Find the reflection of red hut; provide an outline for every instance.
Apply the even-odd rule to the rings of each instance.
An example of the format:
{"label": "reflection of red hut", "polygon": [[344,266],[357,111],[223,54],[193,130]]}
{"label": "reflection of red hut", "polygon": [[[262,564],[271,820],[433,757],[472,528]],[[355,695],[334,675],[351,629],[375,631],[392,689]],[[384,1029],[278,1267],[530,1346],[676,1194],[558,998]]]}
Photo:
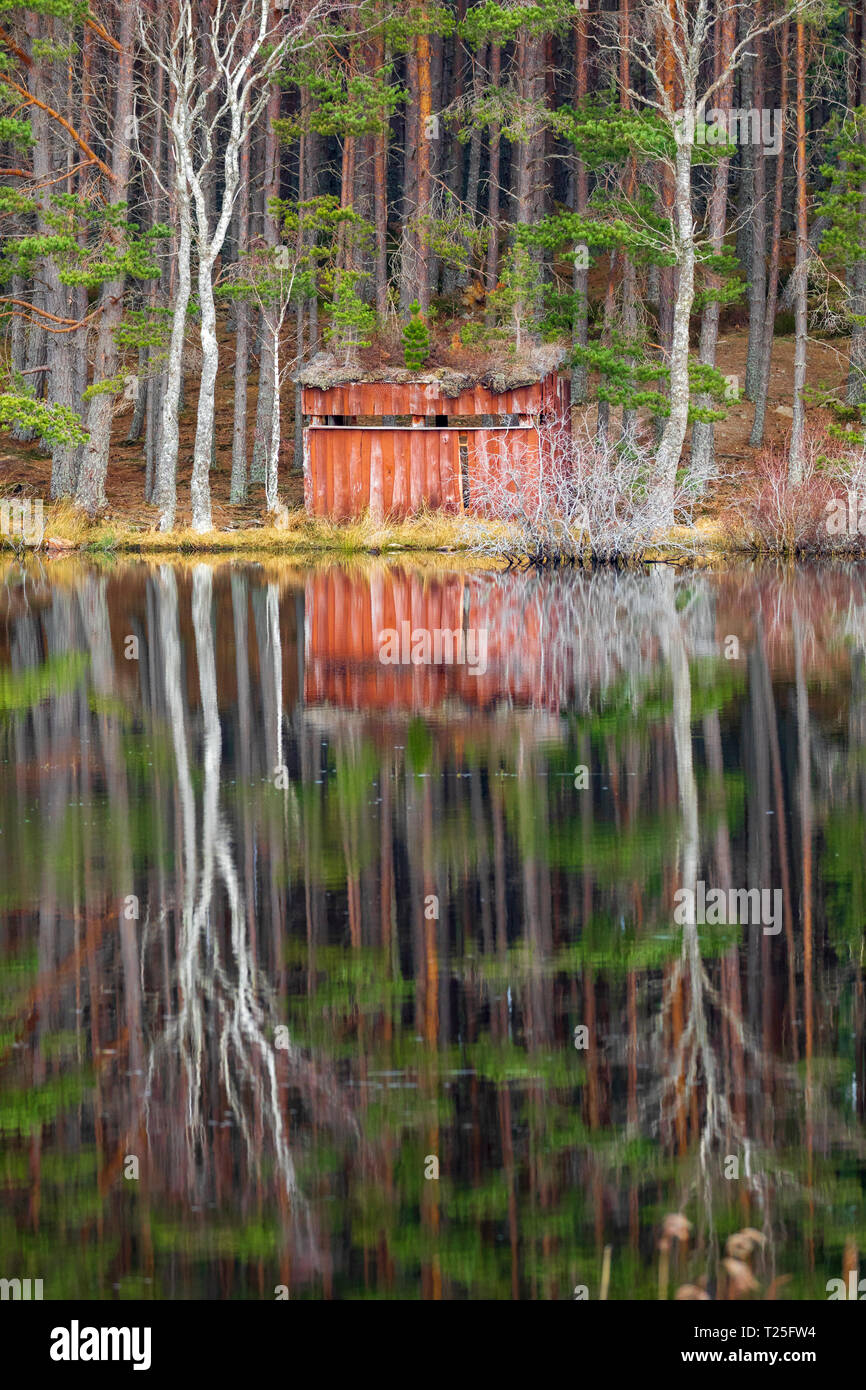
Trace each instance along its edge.
{"label": "reflection of red hut", "polygon": [[[519,583],[504,584],[499,574],[420,573],[382,564],[353,572],[334,565],[310,573],[305,584],[304,700],[307,705],[328,705],[344,709],[408,711],[437,709],[445,700],[482,708],[502,701],[537,709],[558,710],[574,695],[569,643],[563,639],[557,610],[545,614],[526,601]],[[417,644],[427,638],[428,657],[416,660]],[[390,660],[385,644],[393,641],[396,659]]]}
{"label": "reflection of red hut", "polygon": [[309,513],[339,520],[359,515],[368,507],[375,518],[408,516],[427,506],[453,512],[484,512],[490,475],[507,468],[509,477],[532,475],[542,466],[558,433],[569,426],[568,386],[555,370],[556,355],[548,351],[523,372],[489,372],[482,380],[450,369],[421,375],[403,369],[383,370],[358,381],[319,357],[301,372],[304,448],[305,505]]}

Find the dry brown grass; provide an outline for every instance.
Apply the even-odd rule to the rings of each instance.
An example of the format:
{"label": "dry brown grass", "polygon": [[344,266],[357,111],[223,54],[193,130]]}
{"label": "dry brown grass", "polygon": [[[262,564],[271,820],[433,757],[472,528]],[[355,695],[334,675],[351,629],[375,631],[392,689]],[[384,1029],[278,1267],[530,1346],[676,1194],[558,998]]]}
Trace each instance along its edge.
{"label": "dry brown grass", "polygon": [[125,522],[91,521],[86,514],[66,501],[46,506],[43,549],[50,551],[52,539],[79,550],[159,555],[192,553],[312,555],[345,556],[408,553],[441,553],[469,555],[477,548],[480,535],[494,535],[504,529],[500,525],[428,510],[410,519],[377,521],[367,513],[357,519],[341,523],[310,517],[301,509],[285,512],[279,525],[214,530],[203,535],[188,528],[164,533],[154,528]]}
{"label": "dry brown grass", "polygon": [[[520,547],[515,529],[505,523],[457,516],[431,511],[400,521],[377,522],[368,515],[343,523],[309,517],[302,509],[287,512],[280,526],[241,527],[200,534],[187,527],[164,533],[154,528],[125,522],[96,522],[66,501],[45,508],[45,538],[38,552],[59,557],[60,547],[51,547],[51,539],[63,542],[62,553],[96,556],[113,554],[156,558],[210,556],[217,560],[246,557],[299,563],[381,556],[385,558],[411,554],[414,564],[441,564],[445,555],[451,568],[502,568],[505,554],[516,556]],[[705,519],[690,527],[678,526],[646,547],[642,559],[650,562],[710,563],[742,549],[730,536],[723,536],[718,521]],[[0,536],[0,551],[14,549],[7,537]]]}

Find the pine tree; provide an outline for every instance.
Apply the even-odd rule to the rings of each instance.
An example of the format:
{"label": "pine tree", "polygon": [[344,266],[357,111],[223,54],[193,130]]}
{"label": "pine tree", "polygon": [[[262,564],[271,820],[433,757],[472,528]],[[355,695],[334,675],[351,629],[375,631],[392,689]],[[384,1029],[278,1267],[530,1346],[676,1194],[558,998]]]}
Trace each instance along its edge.
{"label": "pine tree", "polygon": [[407,368],[414,371],[420,370],[427,360],[430,352],[430,336],[429,329],[422,315],[419,303],[415,301],[409,306],[411,318],[403,330],[404,359]]}
{"label": "pine tree", "polygon": [[490,313],[499,337],[512,344],[514,350],[519,353],[523,350],[526,338],[534,335],[542,324],[542,271],[538,261],[531,253],[531,247],[544,244],[531,236],[517,235],[505,256],[499,281],[489,298]]}
{"label": "pine tree", "polygon": [[350,270],[336,270],[331,278],[333,291],[330,326],[325,330],[325,337],[335,351],[343,356],[343,365],[348,368],[357,365],[359,348],[370,346],[372,332],[377,324],[374,310],[365,303],[358,292],[359,283],[366,277],[365,272]]}
{"label": "pine tree", "polygon": [[842,263],[849,274],[845,292],[845,308],[853,330],[848,393],[848,406],[857,407],[866,397],[866,372],[863,361],[866,357],[861,341],[866,333],[866,297],[857,274],[866,241],[866,199],[863,194],[866,183],[866,108],[858,107],[850,113],[847,119],[833,128],[829,160],[820,170],[831,186],[817,207],[817,214],[830,220],[820,243],[820,252],[824,255]]}

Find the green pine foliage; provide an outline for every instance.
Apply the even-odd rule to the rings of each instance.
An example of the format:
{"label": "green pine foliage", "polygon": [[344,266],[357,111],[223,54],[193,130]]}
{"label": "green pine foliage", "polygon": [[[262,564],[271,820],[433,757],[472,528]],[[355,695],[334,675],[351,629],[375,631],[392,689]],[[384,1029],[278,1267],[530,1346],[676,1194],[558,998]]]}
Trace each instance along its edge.
{"label": "green pine foliage", "polygon": [[[676,145],[670,128],[656,111],[619,110],[612,102],[605,104],[598,96],[554,113],[556,131],[600,177],[584,213],[561,209],[532,225],[517,228],[516,241],[541,252],[548,260],[573,261],[579,247],[585,249],[590,262],[620,254],[626,256],[639,268],[671,266],[677,260],[671,248],[669,216],[659,208],[654,191],[639,178],[642,161],[673,157]],[[595,399],[630,411],[643,410],[663,418],[670,412],[666,389],[669,373],[644,326],[628,334],[618,321],[604,328],[597,320],[591,324],[588,343],[571,348],[571,362],[596,375]],[[730,304],[742,296],[744,286],[736,256],[727,250],[716,255],[707,244],[697,248],[697,286],[692,312],[698,315],[709,301]],[[580,301],[574,290],[554,278],[542,287],[543,311],[536,326],[545,336],[571,336]],[[709,397],[710,404],[691,404],[690,420],[713,421],[724,417],[723,403],[732,398],[724,375],[695,361],[689,371],[693,397]],[[713,164],[731,149],[719,144],[695,147],[695,163]],[[623,166],[633,160],[636,183],[629,197],[621,190]]]}
{"label": "green pine foliage", "polygon": [[[821,171],[829,186],[816,208],[817,215],[828,218],[830,223],[821,240],[819,249],[823,257],[842,266],[847,273],[843,291],[844,312],[849,324],[863,328],[866,322],[862,301],[853,293],[859,276],[853,269],[866,257],[866,108],[859,107],[849,113],[843,123],[837,120],[833,123],[828,159]],[[866,447],[866,404],[853,407],[830,401],[837,418],[829,427],[829,433],[855,448]]]}
{"label": "green pine foliage", "polygon": [[0,285],[6,285],[15,274],[31,278],[39,258],[52,258],[57,265],[60,282],[67,285],[83,285],[95,291],[107,280],[125,277],[142,282],[157,278],[160,272],[157,253],[160,244],[171,237],[171,228],[161,223],[143,231],[128,219],[127,204],[91,204],[71,194],[55,194],[41,213],[46,232],[4,239],[0,256]]}
{"label": "green pine foliage", "polygon": [[281,243],[274,247],[258,248],[242,256],[217,290],[218,297],[227,300],[248,300],[268,309],[285,301],[301,302],[323,295],[333,283],[334,267],[340,245],[348,246],[353,253],[363,253],[368,249],[372,234],[370,223],[349,207],[342,207],[334,195],[321,195],[304,201],[273,197],[268,207],[280,227]]}
{"label": "green pine foliage", "polygon": [[459,26],[459,33],[471,47],[477,50],[485,41],[503,45],[515,40],[521,31],[533,36],[559,33],[564,35],[574,23],[575,5],[573,0],[544,0],[531,4],[498,4],[493,0],[484,0],[471,7]]}
{"label": "green pine foliage", "polygon": [[531,250],[532,235],[523,236],[529,229],[519,228],[503,259],[499,282],[487,299],[493,322],[487,325],[473,324],[465,325],[460,337],[466,346],[486,346],[512,355],[520,352],[545,329],[553,336],[564,327],[564,314],[555,323],[544,311],[546,288],[543,283],[541,266]]}
{"label": "green pine foliage", "polygon": [[410,319],[402,333],[405,365],[409,370],[418,371],[425,365],[430,353],[430,334],[428,326],[421,314],[420,305],[414,301],[410,306]]}
{"label": "green pine foliage", "polygon": [[15,379],[0,394],[0,429],[8,430],[17,427],[31,431],[48,446],[77,446],[87,442],[88,435],[75,411],[68,407],[57,404],[50,404],[34,396],[21,379]]}
{"label": "green pine foliage", "polygon": [[372,332],[376,325],[376,315],[372,308],[364,301],[359,292],[359,284],[368,277],[364,271],[340,268],[327,277],[332,293],[330,323],[324,335],[334,351],[343,357],[344,365],[348,367],[356,363],[359,348],[370,346]]}

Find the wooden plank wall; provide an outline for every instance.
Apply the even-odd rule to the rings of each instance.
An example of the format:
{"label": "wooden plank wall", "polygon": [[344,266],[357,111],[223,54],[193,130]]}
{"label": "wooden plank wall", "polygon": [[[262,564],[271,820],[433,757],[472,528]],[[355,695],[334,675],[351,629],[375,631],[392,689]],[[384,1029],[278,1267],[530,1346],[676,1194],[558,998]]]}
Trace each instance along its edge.
{"label": "wooden plank wall", "polygon": [[[484,514],[479,500],[489,494],[500,457],[509,476],[536,475],[541,464],[538,432],[531,427],[447,428],[329,425],[323,421],[304,428],[304,484],[306,509],[313,515],[345,521],[369,508],[374,517],[406,517],[426,506],[458,514],[464,510],[460,441],[465,444],[470,510]],[[545,420],[568,424],[568,380],[552,374],[541,383],[496,395],[480,385],[456,397],[445,397],[434,384],[355,383],[323,390],[304,388],[303,412],[317,420],[327,416],[426,415],[468,416],[513,414],[532,418],[544,410]]]}
{"label": "wooden plank wall", "polygon": [[547,377],[545,381],[499,394],[479,385],[456,396],[446,396],[434,384],[354,383],[319,390],[307,387],[303,388],[303,414],[313,416],[429,415],[468,416],[483,414],[537,414],[542,408],[543,391],[556,392],[553,377]]}
{"label": "wooden plank wall", "polygon": [[305,474],[305,498],[308,512],[341,521],[359,515],[369,506],[373,517],[406,517],[424,505],[452,512],[462,511],[458,431],[452,430],[310,426],[304,432]]}

